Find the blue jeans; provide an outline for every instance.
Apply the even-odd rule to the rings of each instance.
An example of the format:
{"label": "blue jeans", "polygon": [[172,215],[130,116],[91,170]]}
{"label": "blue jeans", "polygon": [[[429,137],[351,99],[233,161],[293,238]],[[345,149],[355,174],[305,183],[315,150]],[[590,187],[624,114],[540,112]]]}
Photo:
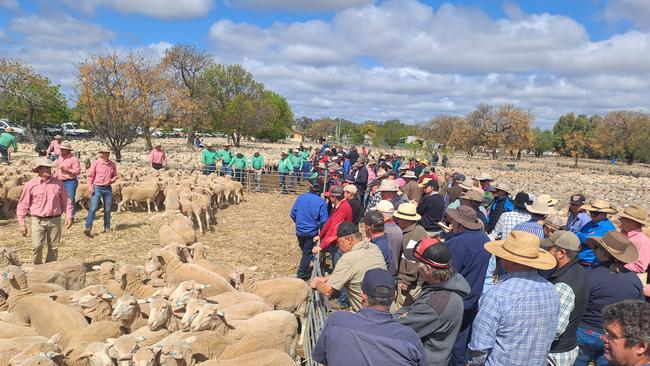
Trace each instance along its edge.
{"label": "blue jeans", "polygon": [[601,334],[595,331],[579,327],[577,331],[577,339],[579,347],[579,354],[573,366],[588,366],[592,360],[594,361],[596,366],[604,366],[609,364],[604,356],[604,344],[600,338]]}
{"label": "blue jeans", "polygon": [[72,217],[73,219],[76,212],[76,191],[79,183],[77,178],[73,178],[75,179],[64,180],[63,182],[65,187],[72,206]]}
{"label": "blue jeans", "polygon": [[2,158],[2,161],[8,164],[9,162],[9,157],[8,148],[2,145],[0,145],[0,154]]}
{"label": "blue jeans", "polygon": [[297,235],[298,241],[299,246],[302,252],[300,263],[297,272],[297,277],[302,279],[309,278],[311,274],[308,272],[310,264],[313,258],[312,249],[314,247],[314,243],[313,239],[314,235],[303,236]]}
{"label": "blue jeans", "polygon": [[296,174],[295,170],[289,173],[290,179],[289,188],[292,192],[294,188],[294,182],[297,172]]}
{"label": "blue jeans", "polygon": [[235,169],[235,174],[234,179],[243,184],[244,182],[244,169]]}
{"label": "blue jeans", "polygon": [[304,162],[303,165],[302,171],[303,179],[307,180],[309,179],[311,175],[310,173],[312,166],[311,162]]}
{"label": "blue jeans", "polygon": [[232,168],[231,167],[229,163],[222,163],[220,173],[221,176],[228,175],[232,176],[233,174]]}
{"label": "blue jeans", "polygon": [[212,165],[205,165],[204,172],[203,170],[204,175],[208,175],[215,172],[216,170],[216,165],[214,164],[210,164]]}
{"label": "blue jeans", "polygon": [[106,230],[110,229],[110,218],[112,202],[112,188],[109,186],[95,186],[91,200],[91,207],[88,213],[85,225],[86,229],[91,229],[95,218],[95,214],[98,209],[100,197],[102,198],[104,205],[104,229]]}
{"label": "blue jeans", "polygon": [[287,173],[279,172],[279,185],[282,191],[285,191],[286,177],[289,174]]}
{"label": "blue jeans", "polygon": [[[351,305],[349,303],[349,302],[346,289],[345,288],[341,288],[337,300],[338,303],[347,306]],[[330,247],[332,251],[333,257],[333,265],[335,269],[336,265],[336,264],[343,254],[338,248],[336,245],[331,245]]]}

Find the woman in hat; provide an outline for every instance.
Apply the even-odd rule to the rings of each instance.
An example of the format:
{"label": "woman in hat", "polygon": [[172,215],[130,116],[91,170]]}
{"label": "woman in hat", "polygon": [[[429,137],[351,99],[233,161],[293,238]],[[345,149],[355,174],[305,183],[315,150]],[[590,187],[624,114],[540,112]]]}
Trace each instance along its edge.
{"label": "woman in hat", "polygon": [[602,237],[588,237],[585,242],[593,251],[598,259],[597,264],[590,270],[586,272],[589,289],[589,297],[587,307],[577,332],[579,348],[579,355],[574,365],[583,366],[591,365],[592,361],[596,365],[608,365],[603,355],[604,351],[604,345],[601,339],[604,322],[602,318],[602,311],[605,306],[624,300],[643,300],[643,291],[641,282],[637,276],[625,268],[625,264],[632,263],[638,259],[638,251],[634,244],[620,232],[610,231]]}
{"label": "woman in hat", "polygon": [[166,156],[165,152],[162,148],[160,142],[155,143],[154,147],[151,151],[148,158],[152,166],[155,170],[159,170],[163,168],[166,164]]}
{"label": "woman in hat", "polygon": [[588,204],[583,205],[582,208],[588,212],[592,220],[585,225],[584,225],[576,235],[578,236],[582,245],[578,258],[581,264],[586,267],[590,267],[597,264],[597,258],[591,249],[585,244],[588,237],[603,237],[607,232],[617,230],[608,217],[609,214],[616,214],[617,212],[610,204],[610,203],[604,200],[597,199]]}

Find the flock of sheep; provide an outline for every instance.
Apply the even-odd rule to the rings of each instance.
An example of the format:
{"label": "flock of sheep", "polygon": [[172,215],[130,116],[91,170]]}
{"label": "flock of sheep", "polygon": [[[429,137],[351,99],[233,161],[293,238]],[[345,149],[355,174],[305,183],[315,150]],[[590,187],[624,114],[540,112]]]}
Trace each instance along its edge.
{"label": "flock of sheep", "polygon": [[[296,349],[300,342],[299,324],[303,324],[310,287],[300,279],[288,277],[263,279],[255,273],[255,268],[234,268],[207,260],[205,256],[207,246],[197,241],[196,227],[202,232],[215,225],[215,209],[244,201],[243,186],[227,177],[171,170],[157,171],[122,165],[118,167],[119,178],[113,189],[118,211],[144,204],[160,211],[151,219],[159,229],[159,246],[150,250],[145,266],[107,262],[92,268],[99,271],[97,284],[86,285],[86,267],[82,263],[69,259],[38,265],[22,264],[14,249],[0,247],[0,365],[89,365],[93,366],[132,365],[295,365],[298,360]],[[4,217],[11,216],[24,183],[33,176],[24,162],[0,168],[0,203]],[[89,198],[86,185],[80,184],[77,199],[79,206],[85,206]]]}

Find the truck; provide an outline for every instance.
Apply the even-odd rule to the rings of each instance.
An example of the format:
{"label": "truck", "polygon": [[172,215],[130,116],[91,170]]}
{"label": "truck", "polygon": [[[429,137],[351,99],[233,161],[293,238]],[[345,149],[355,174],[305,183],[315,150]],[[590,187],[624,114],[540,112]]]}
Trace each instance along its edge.
{"label": "truck", "polygon": [[24,129],[25,128],[22,128],[18,127],[10,122],[6,119],[0,119],[0,132],[2,132],[7,128],[11,127],[14,131],[15,137],[19,140],[25,140],[26,138],[26,133]]}
{"label": "truck", "polygon": [[71,122],[67,122],[69,123],[63,123],[61,126],[63,130],[63,135],[67,137],[91,137],[92,133],[90,130],[80,128],[79,126]]}

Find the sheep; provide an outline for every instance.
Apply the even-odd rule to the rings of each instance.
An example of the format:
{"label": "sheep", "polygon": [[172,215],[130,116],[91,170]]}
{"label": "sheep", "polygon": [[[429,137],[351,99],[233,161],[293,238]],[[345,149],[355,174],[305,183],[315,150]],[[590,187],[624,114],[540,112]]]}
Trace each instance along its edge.
{"label": "sheep", "polygon": [[195,264],[181,263],[177,254],[167,247],[162,249],[152,249],[152,258],[160,263],[161,268],[167,277],[167,281],[169,285],[175,285],[186,280],[195,280],[200,283],[210,285],[210,287],[205,289],[204,294],[207,296],[213,296],[225,292],[234,291],[233,287],[225,279],[219,275]]}
{"label": "sheep", "polygon": [[125,364],[129,365],[133,355],[139,348],[139,342],[146,340],[144,337],[136,337],[129,335],[124,335],[117,338],[107,338],[106,341],[109,345],[108,349],[108,353],[111,357],[116,359],[119,365]]}
{"label": "sheep", "polygon": [[182,219],[174,219],[169,225],[182,239],[181,244],[189,245],[196,242],[196,234],[194,229],[193,229],[191,221],[188,220],[184,218]]}
{"label": "sheep", "polygon": [[164,201],[165,211],[176,211],[180,210],[180,199],[178,193],[178,187],[174,186],[167,186],[164,191],[165,198]]}
{"label": "sheep", "polygon": [[111,358],[108,353],[108,350],[110,346],[108,343],[102,342],[91,342],[82,353],[78,356],[77,360],[82,360],[87,359],[91,366],[113,366],[113,362]]}
{"label": "sheep", "polygon": [[67,291],[62,287],[56,284],[48,283],[37,283],[35,284],[30,284],[30,288],[33,294],[44,294],[57,293],[63,291]]}
{"label": "sheep", "polygon": [[148,328],[153,331],[156,331],[162,329],[166,329],[171,332],[179,330],[178,322],[177,318],[173,315],[171,303],[163,298],[154,298],[149,300],[150,312],[148,320]]}
{"label": "sheep", "polygon": [[191,200],[192,213],[198,224],[200,232],[204,235],[203,222],[203,218],[205,218],[205,225],[206,229],[210,230],[210,226],[212,221],[212,212],[210,198],[203,194],[192,193]]}
{"label": "sheep", "polygon": [[77,187],[76,193],[75,196],[75,204],[82,208],[85,208],[88,212],[89,208],[88,201],[89,203],[92,197],[91,196],[87,185],[83,183],[80,183]]}
{"label": "sheep", "polygon": [[227,322],[230,322],[234,320],[242,320],[249,319],[260,313],[271,311],[273,310],[269,305],[263,302],[255,301],[250,301],[237,304],[224,308],[223,307],[223,312],[226,314]]}
{"label": "sheep", "polygon": [[138,329],[129,334],[130,336],[137,337],[141,339],[138,343],[140,347],[147,347],[152,345],[160,341],[170,335],[172,332],[164,328],[154,331],[145,326]]}
{"label": "sheep", "polygon": [[25,266],[24,269],[26,273],[28,282],[33,291],[36,284],[55,284],[65,289],[67,285],[68,281],[66,277],[62,272],[58,271],[49,270],[41,269],[36,269],[29,266]]}
{"label": "sheep", "polygon": [[87,319],[92,323],[103,320],[110,320],[112,308],[111,305],[111,301],[116,297],[108,291],[107,286],[101,285],[96,285],[94,286],[89,286],[70,296],[70,304],[75,305],[79,305]]}
{"label": "sheep", "polygon": [[29,326],[24,326],[13,324],[8,322],[0,321],[0,339],[19,337],[30,336],[37,336],[38,334],[35,329]]}
{"label": "sheep", "polygon": [[145,284],[139,271],[135,266],[124,266],[120,271],[119,276],[122,290],[124,294],[135,296],[137,298],[147,298],[153,296],[160,289]]}
{"label": "sheep", "polygon": [[159,208],[156,203],[156,198],[161,188],[160,184],[156,182],[149,182],[145,184],[123,187],[121,190],[122,199],[118,205],[118,212],[122,211],[125,203],[131,201],[138,203],[139,202],[146,202],[148,213],[151,213],[151,203],[154,202],[154,208],[159,212]]}
{"label": "sheep", "polygon": [[132,360],[134,366],[157,366],[159,353],[151,347],[144,347],[146,348],[141,348],[134,353]]}
{"label": "sheep", "polygon": [[169,225],[161,225],[158,231],[159,239],[159,243],[162,248],[170,244],[177,243],[184,243],[184,239]]}
{"label": "sheep", "polygon": [[35,345],[39,346],[44,344],[57,345],[60,339],[60,335],[55,335],[50,338],[39,336],[30,336],[16,337],[9,339],[0,339],[0,365],[8,365],[10,360],[24,350]]}
{"label": "sheep", "polygon": [[9,265],[21,266],[22,264],[15,249],[11,248],[4,247],[0,247],[0,268],[3,268]]}
{"label": "sheep", "polygon": [[216,302],[222,307],[225,308],[235,305],[239,303],[253,301],[266,302],[263,298],[258,295],[246,292],[232,291],[234,292],[227,292],[214,296],[206,298],[206,300]]}
{"label": "sheep", "polygon": [[296,364],[294,360],[285,353],[274,349],[265,349],[244,354],[235,358],[212,360],[202,363],[201,366],[240,366],[245,365],[268,366],[295,366]]}
{"label": "sheep", "polygon": [[197,315],[199,311],[202,306],[208,303],[206,300],[198,299],[190,299],[185,306],[185,312],[180,320],[177,324],[180,330],[186,331],[189,330],[192,322]]}
{"label": "sheep", "polygon": [[82,365],[86,362],[80,362],[79,359],[90,343],[95,342],[102,342],[108,338],[113,338],[121,336],[123,333],[123,327],[118,323],[108,320],[102,320],[93,323],[81,331],[70,340],[69,345],[65,350],[66,360],[67,366],[72,366],[80,364]]}
{"label": "sheep", "polygon": [[142,312],[140,308],[140,303],[146,302],[146,300],[137,300],[134,296],[128,295],[124,295],[118,299],[114,306],[114,309],[111,315],[112,320],[120,323],[124,327],[125,333],[129,333],[132,331],[147,325],[147,318],[143,316]]}
{"label": "sheep", "polygon": [[107,261],[98,266],[97,265],[93,266],[93,270],[99,271],[98,278],[98,283],[105,285],[110,293],[117,297],[123,296],[122,284],[115,279],[115,265],[113,262]]}
{"label": "sheep", "polygon": [[169,297],[170,302],[174,304],[174,305],[187,304],[190,299],[204,299],[203,290],[209,287],[209,285],[195,283],[197,282],[193,280],[188,280],[180,283],[171,293]]}
{"label": "sheep", "polygon": [[192,348],[191,344],[196,341],[196,336],[191,336],[187,338],[178,340],[175,342],[161,347],[159,353],[159,366],[178,366],[185,365],[189,366],[194,364],[192,357]]}
{"label": "sheep", "polygon": [[48,351],[47,353],[41,352],[37,354],[27,355],[20,354],[11,359],[9,365],[12,366],[56,366],[60,365],[60,360],[63,355],[54,351]]}
{"label": "sheep", "polygon": [[199,242],[193,243],[190,248],[193,254],[192,259],[187,261],[190,263],[196,264],[202,267],[218,274],[227,279],[231,276],[234,269],[230,266],[215,263],[206,259],[205,254],[206,250],[206,246]]}
{"label": "sheep", "polygon": [[69,290],[81,290],[84,286],[86,275],[86,267],[80,262],[69,259],[65,259],[36,265],[24,266],[24,270],[33,272],[36,270],[44,270],[57,271],[63,273],[66,278],[66,283],[63,287]]}
{"label": "sheep", "polygon": [[232,181],[233,188],[233,201],[235,204],[239,204],[243,202],[244,202],[244,189],[242,184],[238,181]]}

